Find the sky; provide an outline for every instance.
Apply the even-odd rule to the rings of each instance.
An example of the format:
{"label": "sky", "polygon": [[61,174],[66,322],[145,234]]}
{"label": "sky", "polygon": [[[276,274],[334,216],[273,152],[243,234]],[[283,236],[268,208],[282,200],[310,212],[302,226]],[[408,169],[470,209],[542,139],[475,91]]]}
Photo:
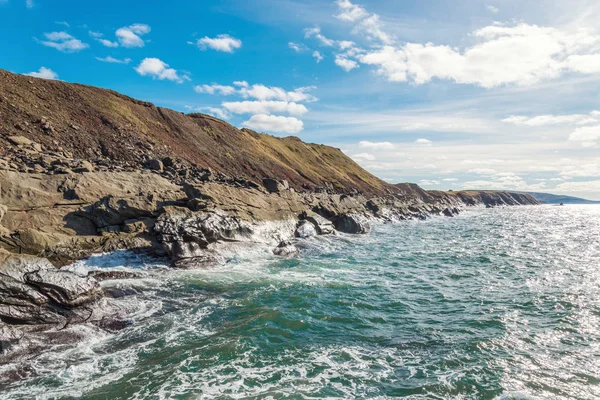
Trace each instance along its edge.
{"label": "sky", "polygon": [[209,113],[236,125],[279,136],[297,136],[306,141],[338,147],[367,170],[390,183],[415,182],[427,189],[504,189],[565,194],[600,200],[600,3],[596,0],[400,0],[226,0],[132,1],[0,0],[0,68],[13,72],[104,87],[178,111]]}

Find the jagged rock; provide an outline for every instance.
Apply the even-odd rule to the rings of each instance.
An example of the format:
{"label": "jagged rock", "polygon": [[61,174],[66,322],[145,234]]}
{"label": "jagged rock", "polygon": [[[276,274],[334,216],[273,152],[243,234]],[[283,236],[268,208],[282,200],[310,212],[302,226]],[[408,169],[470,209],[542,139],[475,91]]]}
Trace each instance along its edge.
{"label": "jagged rock", "polygon": [[163,163],[161,160],[155,159],[151,159],[146,162],[146,167],[152,170],[157,171],[163,171],[164,167]]}
{"label": "jagged rock", "polygon": [[173,267],[180,269],[195,269],[211,267],[224,264],[225,263],[225,259],[217,254],[207,251],[202,251],[202,253],[198,253],[196,256],[188,258],[180,259],[173,262]]}
{"label": "jagged rock", "polygon": [[221,212],[197,213],[178,207],[166,207],[164,213],[157,219],[154,229],[164,248],[174,261],[184,259],[205,256],[204,251],[209,244],[224,241],[236,241],[243,237],[249,236],[252,232],[249,226],[239,218],[230,216]]}
{"label": "jagged rock", "polygon": [[263,179],[263,184],[266,190],[270,193],[278,193],[284,190],[285,190],[285,186],[281,183],[275,179],[268,178],[264,178],[266,179]]}
{"label": "jagged rock", "polygon": [[189,201],[188,200],[187,206],[190,210],[195,211],[200,211],[206,209],[208,206],[208,201],[197,198],[194,198]]}
{"label": "jagged rock", "polygon": [[370,225],[366,219],[357,215],[346,214],[341,216],[336,219],[335,224],[336,229],[341,232],[352,234],[364,234],[369,233],[371,229]]}
{"label": "jagged rock", "polygon": [[295,231],[295,236],[301,238],[306,238],[318,235],[315,226],[310,222],[306,220],[303,220],[298,222],[297,227]]}
{"label": "jagged rock", "polygon": [[24,277],[27,284],[35,287],[42,293],[61,306],[70,308],[77,307],[93,302],[101,295],[101,290],[97,281],[91,278],[82,278],[75,274],[67,271],[54,270],[48,269],[27,273]]}
{"label": "jagged rock", "polygon": [[454,216],[459,214],[459,210],[456,208],[445,208],[442,212],[443,215],[449,217],[454,217]]}
{"label": "jagged rock", "polygon": [[143,275],[139,273],[127,271],[104,271],[99,270],[95,271],[90,271],[87,276],[95,279],[95,280],[100,282],[110,280],[132,279],[141,278]]}
{"label": "jagged rock", "polygon": [[51,324],[64,323],[67,319],[80,318],[77,308],[95,301],[101,296],[101,288],[94,279],[81,277],[71,272],[58,270],[43,258],[25,255],[15,255],[3,252],[0,255],[0,320],[14,324]]}
{"label": "jagged rock", "polygon": [[299,251],[297,247],[290,241],[283,241],[272,251],[275,255],[289,258],[296,257],[299,255]]}
{"label": "jagged rock", "polygon": [[332,222],[317,214],[311,211],[306,211],[301,214],[300,219],[305,220],[313,224],[316,230],[319,235],[326,235],[335,234],[335,230],[334,226]]}

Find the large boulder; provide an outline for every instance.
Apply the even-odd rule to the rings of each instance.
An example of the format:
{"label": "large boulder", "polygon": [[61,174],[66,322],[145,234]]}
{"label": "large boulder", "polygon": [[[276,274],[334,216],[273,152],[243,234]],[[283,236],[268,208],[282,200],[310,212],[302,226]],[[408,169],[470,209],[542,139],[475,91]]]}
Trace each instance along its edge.
{"label": "large boulder", "polygon": [[335,222],[335,226],[337,230],[344,233],[355,234],[365,234],[370,232],[371,228],[369,223],[366,218],[358,215],[347,214],[341,216],[337,218]]}
{"label": "large boulder", "polygon": [[0,320],[14,324],[53,324],[64,323],[70,320],[82,321],[89,312],[80,312],[77,308],[95,301],[101,296],[101,289],[97,281],[93,278],[81,277],[71,272],[58,270],[45,259],[33,256],[11,254],[3,251],[0,255]]}
{"label": "large boulder", "polygon": [[295,232],[295,236],[299,238],[306,238],[310,237],[315,236],[317,235],[317,231],[315,225],[307,220],[302,220],[298,222]]}
{"label": "large boulder", "polygon": [[237,241],[252,234],[250,226],[239,218],[231,216],[221,212],[193,212],[188,209],[177,207],[166,207],[164,213],[157,219],[154,230],[164,248],[174,261],[197,257],[204,257],[208,245],[212,243]]}
{"label": "large boulder", "polygon": [[311,211],[305,211],[300,215],[300,219],[305,220],[313,224],[316,230],[319,235],[328,235],[335,234],[335,229],[333,223],[325,218]]}

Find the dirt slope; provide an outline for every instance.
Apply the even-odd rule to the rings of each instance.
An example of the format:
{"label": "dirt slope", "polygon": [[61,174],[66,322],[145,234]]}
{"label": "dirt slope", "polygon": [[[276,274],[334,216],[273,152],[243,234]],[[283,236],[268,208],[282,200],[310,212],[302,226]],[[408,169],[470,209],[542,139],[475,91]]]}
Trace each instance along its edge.
{"label": "dirt slope", "polygon": [[45,80],[14,74],[0,70],[0,155],[9,148],[6,137],[13,135],[25,136],[51,150],[67,151],[77,158],[92,160],[113,160],[140,164],[149,158],[173,157],[234,177],[243,177],[258,181],[266,176],[287,179],[293,187],[299,188],[305,185],[320,187],[329,182],[338,190],[351,190],[355,188],[365,193],[379,194],[392,187],[363,169],[338,149],[322,145],[304,143],[296,137],[279,138],[244,129],[240,130],[221,120],[202,114],[188,115],[133,99],[109,90],[58,81]]}

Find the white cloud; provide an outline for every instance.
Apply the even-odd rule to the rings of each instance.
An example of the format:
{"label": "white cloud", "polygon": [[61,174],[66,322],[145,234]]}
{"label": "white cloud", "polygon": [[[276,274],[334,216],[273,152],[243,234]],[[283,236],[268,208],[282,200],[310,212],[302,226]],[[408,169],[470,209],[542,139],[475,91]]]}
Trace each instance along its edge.
{"label": "white cloud", "polygon": [[455,182],[459,180],[456,178],[446,178],[441,181],[448,182]]}
{"label": "white cloud", "polygon": [[360,141],[359,143],[359,147],[364,148],[378,150],[391,150],[395,149],[395,145],[389,142],[376,142],[364,141]]}
{"label": "white cloud", "polygon": [[39,42],[45,46],[54,48],[62,52],[68,53],[72,52],[76,52],[84,49],[90,46],[82,42],[69,34],[65,32],[51,32],[43,34],[47,40]]}
{"label": "white cloud", "polygon": [[101,32],[93,31],[89,30],[88,33],[91,37],[95,38],[99,38],[103,37],[103,34]]}
{"label": "white cloud", "polygon": [[25,75],[43,79],[54,80],[58,79],[58,74],[50,69],[45,67],[41,67],[37,72],[32,72],[24,74]]}
{"label": "white cloud", "polygon": [[309,111],[304,105],[293,102],[277,101],[244,101],[240,102],[226,102],[222,103],[222,106],[229,111],[235,114],[260,114],[283,113],[299,116],[304,114]]}
{"label": "white cloud", "polygon": [[97,60],[102,62],[111,63],[124,64],[128,64],[132,61],[131,60],[130,58],[121,59],[117,59],[110,56],[108,56],[103,58],[97,57],[96,58]]}
{"label": "white cloud", "polygon": [[414,141],[415,144],[423,146],[432,146],[433,144],[434,143],[430,140],[424,138],[420,138]]}
{"label": "white cloud", "polygon": [[60,25],[62,25],[68,28],[70,27],[70,24],[68,22],[64,21],[55,21],[55,24]]}
{"label": "white cloud", "polygon": [[298,88],[293,91],[287,91],[279,87],[269,87],[262,84],[254,84],[250,86],[246,81],[235,81],[233,86],[225,86],[216,84],[208,85],[199,85],[194,88],[196,92],[201,93],[228,95],[237,95],[246,98],[253,98],[261,101],[272,100],[277,100],[285,102],[292,102],[296,103],[307,102],[315,102],[319,99],[309,93],[315,87],[304,87]]}
{"label": "white cloud", "polygon": [[113,42],[109,40],[100,38],[96,40],[106,47],[108,47],[115,48],[119,46],[119,43],[117,42]]}
{"label": "white cloud", "polygon": [[542,115],[533,117],[519,116],[512,116],[502,120],[502,122],[511,123],[517,125],[522,125],[535,127],[542,126],[568,124],[585,125],[597,123],[600,121],[600,111],[593,111],[589,114],[556,115]]}
{"label": "white cloud", "polygon": [[251,97],[260,100],[278,100],[290,102],[314,102],[319,100],[308,92],[314,88],[312,87],[304,87],[298,88],[293,91],[286,91],[279,87],[270,87],[260,84],[255,84],[250,87],[239,89],[239,94],[243,97]]}
{"label": "white cloud", "polygon": [[361,153],[353,155],[350,157],[358,161],[375,161],[376,159],[377,158],[373,155],[369,153]]}
{"label": "white cloud", "polygon": [[140,75],[145,76],[150,76],[154,79],[174,81],[181,84],[184,80],[189,80],[189,77],[186,75],[181,75],[174,69],[168,67],[170,66],[157,58],[145,58],[138,67],[134,68]]}
{"label": "white cloud", "polygon": [[35,5],[33,0],[26,0],[25,3],[26,7],[30,9],[34,7]]}
{"label": "white cloud", "polygon": [[320,63],[324,58],[324,56],[318,51],[314,51],[312,54],[312,57],[317,61],[315,62]]}
{"label": "white cloud", "polygon": [[499,13],[500,9],[492,5],[486,5],[487,10],[495,14]]}
{"label": "white cloud", "polygon": [[391,44],[393,41],[391,37],[383,31],[383,24],[380,19],[379,15],[373,14],[360,22],[354,29],[354,33],[360,33],[366,36],[370,40],[375,41],[379,41],[384,44]]}
{"label": "white cloud", "polygon": [[351,71],[352,69],[359,68],[359,66],[357,62],[353,60],[350,60],[342,56],[336,54],[335,59],[335,64],[342,68],[343,69],[347,72]]}
{"label": "white cloud", "polygon": [[326,37],[321,33],[321,29],[318,27],[314,27],[312,28],[307,28],[304,30],[305,36],[305,38],[309,38],[314,37],[320,41],[324,46],[331,47],[335,45],[336,41],[329,39]]}
{"label": "white cloud", "polygon": [[215,84],[209,85],[203,84],[205,85],[198,85],[193,88],[198,93],[215,94],[215,93],[223,95],[231,95],[237,92],[234,87]]}
{"label": "white cloud", "polygon": [[351,22],[355,22],[362,19],[366,18],[369,14],[362,6],[353,4],[348,0],[337,0],[336,3],[339,9],[339,14],[335,15],[335,17],[341,20]]}
{"label": "white cloud", "polygon": [[295,52],[300,53],[308,50],[307,46],[303,45],[305,44],[300,44],[292,42],[288,42],[288,47],[294,50]]}
{"label": "white cloud", "polygon": [[144,47],[145,43],[141,36],[148,34],[151,30],[150,26],[143,24],[134,24],[129,26],[120,28],[115,32],[117,38],[120,45],[127,48]]}
{"label": "white cloud", "polygon": [[595,147],[597,144],[597,142],[600,138],[600,126],[592,126],[588,127],[580,127],[570,134],[569,139],[570,141],[581,142],[582,147]]}
{"label": "white cloud", "polygon": [[248,120],[242,123],[242,125],[251,129],[255,130],[278,133],[294,134],[303,130],[303,122],[297,118],[262,114],[254,115]]}
{"label": "white cloud", "polygon": [[205,50],[206,48],[210,48],[214,50],[223,52],[232,53],[237,49],[242,48],[242,41],[236,38],[230,36],[226,34],[221,34],[214,38],[205,37],[201,39],[197,40],[196,44],[200,49]]}
{"label": "white cloud", "polygon": [[471,34],[479,43],[461,50],[444,45],[408,43],[398,46],[390,45],[390,40],[384,36],[380,37],[374,29],[379,26],[376,20],[371,22],[372,28],[366,35],[381,42],[383,46],[356,57],[362,63],[375,66],[378,73],[390,81],[423,84],[435,79],[449,80],[463,84],[473,84],[486,88],[490,88],[508,84],[529,85],[545,80],[556,78],[567,72],[592,73],[600,72],[600,54],[594,53],[600,43],[600,36],[591,30],[582,29],[570,31],[521,23],[513,26],[494,24],[475,31]]}

